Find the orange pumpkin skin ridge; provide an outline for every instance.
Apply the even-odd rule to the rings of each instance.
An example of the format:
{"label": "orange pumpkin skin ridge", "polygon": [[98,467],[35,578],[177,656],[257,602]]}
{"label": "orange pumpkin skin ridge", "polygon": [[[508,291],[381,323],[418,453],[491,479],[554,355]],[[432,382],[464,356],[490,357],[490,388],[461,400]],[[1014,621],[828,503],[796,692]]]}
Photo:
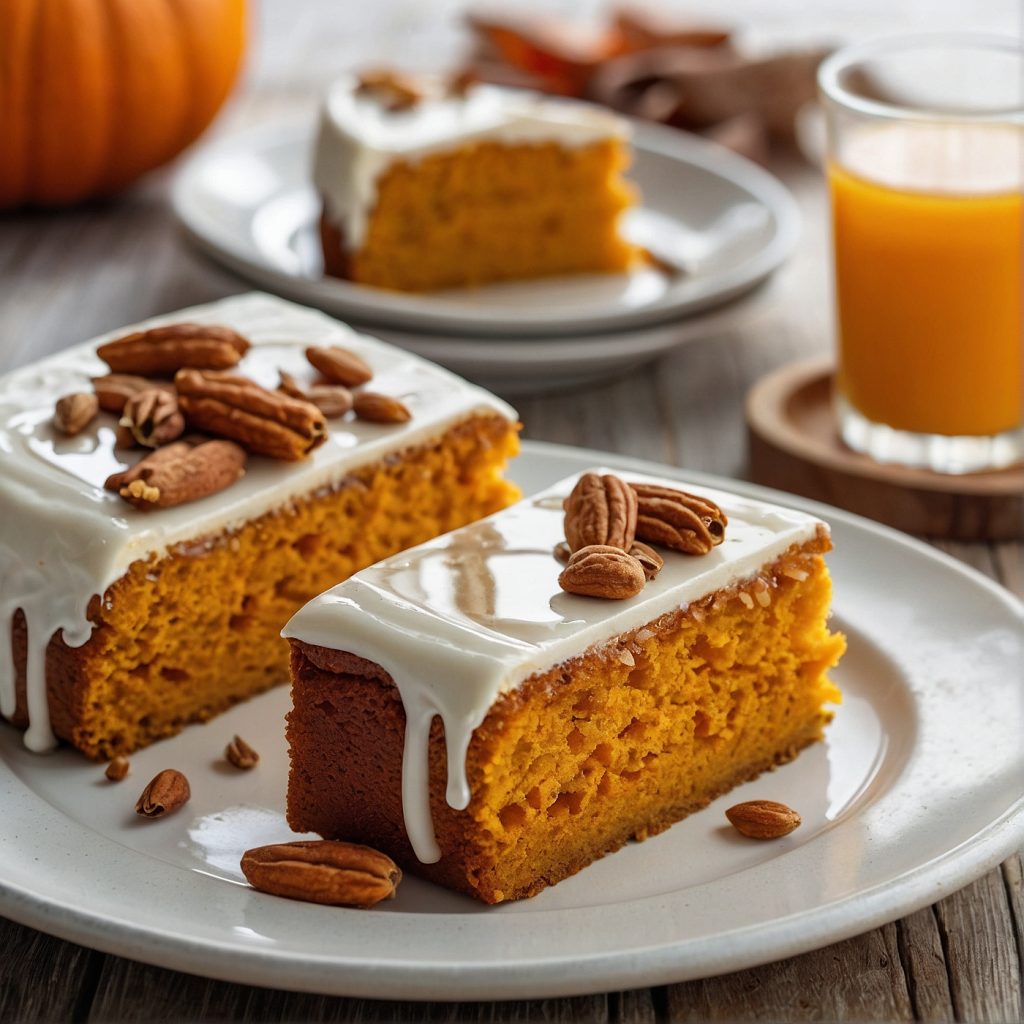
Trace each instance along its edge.
{"label": "orange pumpkin skin ridge", "polygon": [[0,124],[4,125],[4,144],[0,149],[0,210],[27,205],[58,206],[113,193],[176,156],[204,130],[227,98],[240,69],[246,38],[246,0],[8,0],[4,29],[0,34]]}

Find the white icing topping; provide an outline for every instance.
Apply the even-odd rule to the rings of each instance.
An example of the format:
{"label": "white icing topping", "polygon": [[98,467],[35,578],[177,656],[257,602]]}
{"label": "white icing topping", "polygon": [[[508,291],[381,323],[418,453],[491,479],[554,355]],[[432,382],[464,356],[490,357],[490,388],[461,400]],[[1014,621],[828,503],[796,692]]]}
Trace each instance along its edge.
{"label": "white icing topping", "polygon": [[[701,558],[666,552],[664,569],[637,597],[620,602],[586,598],[561,592],[557,580],[562,567],[551,551],[564,537],[562,501],[578,479],[573,477],[509,509],[376,564],[312,600],[291,619],[282,634],[321,647],[349,652],[380,665],[391,675],[407,713],[403,774],[403,801],[406,831],[418,859],[428,864],[440,859],[428,805],[427,746],[432,717],[442,717],[447,745],[448,803],[457,810],[468,806],[470,795],[464,761],[470,738],[499,696],[535,675],[749,576],[796,544],[810,540],[824,524],[810,515],[698,486],[691,488],[720,504],[729,519],[723,543]],[[632,474],[629,478],[687,489],[685,484]]]}
{"label": "white icing topping", "polygon": [[347,77],[331,85],[323,106],[314,157],[313,180],[332,218],[342,230],[347,248],[360,248],[376,199],[377,181],[396,162],[413,162],[427,155],[485,141],[514,145],[554,141],[566,147],[584,146],[609,138],[628,138],[630,125],[620,117],[592,105],[490,86],[473,86],[464,97],[445,95],[441,81],[426,82],[427,94],[422,102],[406,110],[391,111],[371,96],[357,94],[355,78]]}
{"label": "white icing topping", "polygon": [[[30,724],[24,740],[32,750],[46,750],[54,744],[47,707],[44,668],[46,645],[59,629],[70,646],[81,646],[92,634],[86,611],[93,595],[101,595],[135,561],[179,543],[230,530],[297,497],[337,484],[349,471],[398,450],[433,439],[476,410],[489,410],[514,420],[515,411],[485,391],[424,360],[366,336],[318,312],[265,295],[255,293],[180,311],[108,334],[0,378],[0,619],[6,632],[17,608],[25,613],[28,629],[27,699]],[[219,494],[170,509],[139,512],[102,486],[108,475],[139,459],[140,452],[114,452],[115,417],[103,414],[81,435],[65,439],[51,425],[55,399],[66,393],[91,390],[90,377],[109,372],[94,351],[104,341],[136,329],[182,321],[228,325],[244,335],[254,344],[236,369],[273,390],[281,368],[310,383],[317,375],[303,355],[306,345],[341,345],[363,356],[375,371],[371,389],[401,398],[413,414],[409,423],[387,426],[345,419],[328,421],[329,439],[308,459],[294,464],[251,456],[244,478]],[[0,652],[0,715],[10,717],[15,711],[15,674],[7,641]]]}

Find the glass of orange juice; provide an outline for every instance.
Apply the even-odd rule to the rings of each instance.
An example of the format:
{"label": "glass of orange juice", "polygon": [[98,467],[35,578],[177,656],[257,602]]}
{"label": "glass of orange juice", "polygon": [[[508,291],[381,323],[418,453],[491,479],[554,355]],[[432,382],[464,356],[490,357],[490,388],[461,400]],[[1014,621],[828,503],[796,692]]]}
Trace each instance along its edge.
{"label": "glass of orange juice", "polygon": [[840,432],[847,445],[877,459],[953,474],[1001,468],[1024,459],[1024,200],[1024,52],[1017,41],[998,37],[927,35],[865,43],[836,52],[822,66],[818,76],[828,124],[828,177],[832,210],[838,362],[835,398]]}

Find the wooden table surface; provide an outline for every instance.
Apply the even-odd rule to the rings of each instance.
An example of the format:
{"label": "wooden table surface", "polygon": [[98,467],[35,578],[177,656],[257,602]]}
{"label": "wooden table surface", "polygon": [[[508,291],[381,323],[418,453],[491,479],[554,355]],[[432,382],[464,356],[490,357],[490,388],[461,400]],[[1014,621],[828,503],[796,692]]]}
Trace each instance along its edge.
{"label": "wooden table surface", "polygon": [[[244,1020],[410,1021],[423,1020],[556,1021],[937,1020],[1020,1021],[1024,1015],[1024,867],[1019,853],[963,890],[894,923],[816,952],[727,976],[662,987],[570,999],[502,1003],[420,1004],[300,995],[201,979],[93,951],[0,919],[0,1021]],[[798,197],[807,222],[799,251],[757,303],[756,311],[619,380],[573,392],[516,399],[528,438],[583,445],[742,479],[747,468],[742,398],[759,376],[792,359],[828,351],[831,342],[825,197],[820,175],[794,156],[773,167]],[[249,289],[247,284],[199,256],[179,235],[167,204],[171,172],[162,172],[118,200],[63,213],[26,213],[0,218],[0,371],[23,364],[120,324]],[[343,5],[322,0],[266,1],[259,12],[247,81],[215,129],[221,135],[267,118],[310,109],[322,84],[342,67],[403,56],[408,63],[436,67],[461,44],[455,0],[419,6],[412,0]],[[1018,544],[938,545],[1022,596],[1024,592],[1024,547]],[[981,4],[990,21],[1005,16],[1008,4]]]}

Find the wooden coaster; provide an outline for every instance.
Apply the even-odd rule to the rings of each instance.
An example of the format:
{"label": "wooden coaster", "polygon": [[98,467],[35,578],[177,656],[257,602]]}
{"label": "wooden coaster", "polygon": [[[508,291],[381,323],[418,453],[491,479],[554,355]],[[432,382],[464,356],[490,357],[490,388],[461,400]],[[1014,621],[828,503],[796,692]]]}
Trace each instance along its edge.
{"label": "wooden coaster", "polygon": [[1009,540],[1024,537],[1024,465],[997,471],[947,476],[929,471],[879,463],[846,447],[839,437],[832,405],[833,364],[830,359],[819,358],[787,365],[758,382],[747,395],[746,412],[750,445],[750,476],[755,482],[832,504],[908,532],[931,537],[964,540]]}

